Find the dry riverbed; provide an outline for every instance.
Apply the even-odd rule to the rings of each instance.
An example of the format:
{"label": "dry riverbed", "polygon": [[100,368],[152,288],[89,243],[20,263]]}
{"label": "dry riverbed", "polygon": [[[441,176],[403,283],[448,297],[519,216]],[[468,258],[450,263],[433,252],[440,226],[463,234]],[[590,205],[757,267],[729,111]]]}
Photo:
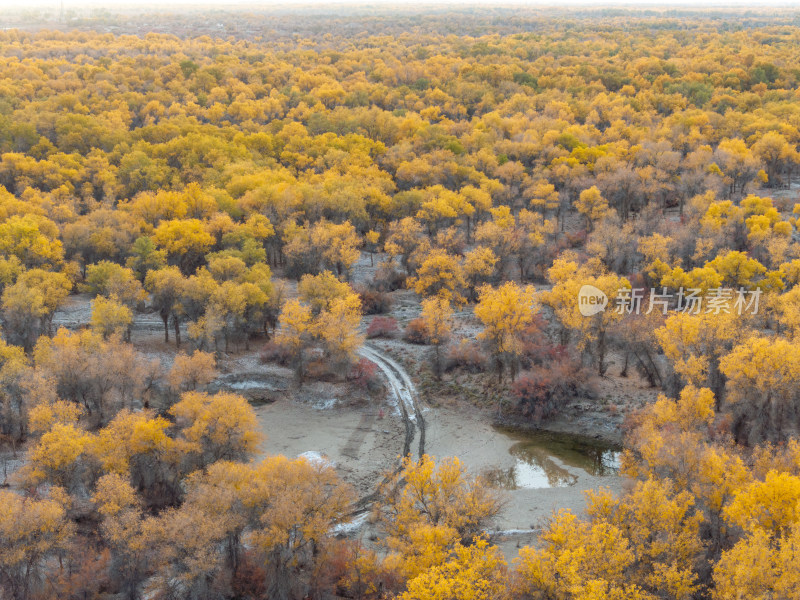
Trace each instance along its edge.
{"label": "dry riverbed", "polygon": [[[430,348],[410,345],[398,340],[372,340],[371,348],[407,373],[384,373],[385,390],[372,397],[344,383],[310,381],[299,387],[294,381],[291,369],[260,363],[257,348],[218,357],[221,375],[214,386],[242,393],[253,402],[264,438],[259,455],[279,454],[329,460],[361,498],[373,493],[387,472],[396,467],[407,437],[398,396],[403,394],[409,373],[417,385],[429,359]],[[607,487],[619,492],[622,482],[611,470],[600,474],[571,451],[559,453],[549,446],[550,441],[532,442],[492,426],[497,415],[463,400],[451,402],[423,391],[414,395],[420,405],[414,406],[407,397],[402,403],[411,415],[419,407],[426,423],[425,452],[439,459],[454,456],[463,462],[469,472],[488,476],[507,500],[494,528],[507,555],[515,555],[518,545],[532,542],[543,521],[562,507],[580,513],[585,507],[585,490]],[[549,429],[619,442],[621,423],[626,414],[652,399],[638,380],[609,377],[601,380],[597,401],[575,403],[558,421],[548,424]],[[139,351],[159,361],[165,373],[170,367],[176,351],[173,343],[164,344],[162,324],[153,313],[136,316],[133,341]],[[55,325],[74,328],[86,323],[91,312],[89,296],[73,295],[56,316]],[[402,326],[420,313],[418,299],[408,291],[394,292],[395,304],[391,313]],[[471,314],[460,314],[454,338],[474,339],[477,328]],[[373,268],[360,261],[356,279],[364,280],[372,275]],[[349,529],[352,534],[368,536],[375,531],[370,526]],[[413,457],[418,456],[419,428],[411,446]]]}
{"label": "dry riverbed", "polygon": [[[587,464],[550,452],[547,440],[532,453],[528,452],[527,437],[493,427],[490,416],[461,408],[440,407],[423,409],[426,425],[426,453],[439,459],[454,456],[462,462],[470,473],[488,476],[507,501],[494,526],[500,544],[509,556],[515,555],[518,545],[533,543],[538,529],[547,517],[563,507],[580,513],[585,507],[584,491],[604,487],[619,491],[622,483],[611,467],[603,474],[595,473]],[[339,389],[339,396],[331,393],[331,384],[313,383],[282,395],[277,401],[256,408],[260,426],[266,438],[261,447],[263,454],[283,454],[292,458],[302,456],[314,459],[323,456],[333,464],[344,480],[353,485],[360,497],[375,490],[386,473],[395,466],[403,445],[404,427],[394,405],[383,401],[370,405],[348,403],[344,387]],[[373,533],[368,527],[353,533]]]}
{"label": "dry riverbed", "polygon": [[382,402],[371,405],[350,406],[346,397],[331,394],[330,386],[309,385],[298,391],[285,395],[277,401],[256,408],[260,429],[266,437],[259,450],[265,455],[283,454],[291,458],[303,456],[313,459],[324,457],[332,463],[344,480],[353,485],[358,495],[363,496],[373,492],[387,470],[395,464],[403,449],[404,425],[392,407]]}

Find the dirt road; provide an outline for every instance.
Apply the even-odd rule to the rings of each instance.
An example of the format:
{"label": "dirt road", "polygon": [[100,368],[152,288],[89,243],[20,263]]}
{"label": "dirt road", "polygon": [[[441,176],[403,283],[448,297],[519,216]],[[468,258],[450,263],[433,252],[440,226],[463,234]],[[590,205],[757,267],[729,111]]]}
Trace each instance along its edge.
{"label": "dirt road", "polygon": [[[373,362],[381,371],[387,380],[395,403],[403,419],[406,430],[406,438],[402,454],[404,456],[411,454],[412,458],[419,459],[425,452],[425,421],[420,408],[416,389],[407,372],[391,358],[382,353],[372,346],[365,344],[358,350],[361,356]],[[418,441],[415,453],[412,449],[413,442],[418,433]]]}

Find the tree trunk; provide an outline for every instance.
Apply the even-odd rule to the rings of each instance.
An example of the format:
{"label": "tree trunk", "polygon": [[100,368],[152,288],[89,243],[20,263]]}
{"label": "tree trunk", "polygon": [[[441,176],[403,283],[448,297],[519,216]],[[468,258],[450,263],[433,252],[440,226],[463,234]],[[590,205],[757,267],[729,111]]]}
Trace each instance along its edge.
{"label": "tree trunk", "polygon": [[282,555],[286,551],[280,547],[272,551],[273,558],[267,584],[267,597],[271,600],[290,600],[290,580],[288,570]]}
{"label": "tree trunk", "polygon": [[180,324],[178,318],[173,315],[173,322],[176,341],[176,347],[180,347],[181,343],[180,330]]}
{"label": "tree trunk", "polygon": [[606,369],[605,361],[604,360],[606,351],[605,342],[605,332],[601,329],[598,333],[598,343],[597,347],[598,361],[598,372],[602,377],[605,373]]}

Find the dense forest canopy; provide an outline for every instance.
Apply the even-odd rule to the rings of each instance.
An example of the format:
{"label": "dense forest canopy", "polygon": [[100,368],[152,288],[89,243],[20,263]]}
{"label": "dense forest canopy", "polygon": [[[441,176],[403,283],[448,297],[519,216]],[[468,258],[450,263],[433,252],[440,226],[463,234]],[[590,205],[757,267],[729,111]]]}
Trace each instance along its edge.
{"label": "dense forest canopy", "polygon": [[[406,600],[797,598],[800,537],[800,243],[796,184],[800,153],[800,13],[792,10],[468,9],[389,9],[362,7],[335,14],[323,9],[165,13],[69,12],[62,18],[23,9],[4,17],[13,27],[0,33],[0,442],[21,462],[0,498],[0,598],[402,598]],[[397,320],[381,315],[400,289],[416,295],[404,340],[433,347],[420,377],[432,389],[447,384],[447,370],[481,384],[486,405],[538,425],[576,397],[593,399],[590,377],[608,377],[611,352],[664,395],[628,416],[622,471],[630,480],[624,494],[592,493],[585,516],[559,511],[542,529],[538,545],[522,547],[512,567],[486,536],[503,500],[456,459],[406,458],[387,476],[371,508],[381,536],[367,543],[335,536],[362,505],[328,462],[273,456],[255,464],[260,439],[253,407],[240,395],[213,388],[220,359],[260,345],[262,361],[291,366],[297,387],[307,380],[342,380],[376,394],[375,366],[357,353],[366,337],[393,337]],[[726,290],[762,294],[757,312],[577,313],[576,297],[586,283],[616,302],[633,288],[696,292],[710,298]],[[152,312],[171,351],[167,360],[132,342],[135,317]],[[72,295],[91,296],[91,317],[69,329],[55,319]],[[353,269],[367,252],[373,277],[356,285]],[[454,323],[471,319],[475,339],[454,340]]]}

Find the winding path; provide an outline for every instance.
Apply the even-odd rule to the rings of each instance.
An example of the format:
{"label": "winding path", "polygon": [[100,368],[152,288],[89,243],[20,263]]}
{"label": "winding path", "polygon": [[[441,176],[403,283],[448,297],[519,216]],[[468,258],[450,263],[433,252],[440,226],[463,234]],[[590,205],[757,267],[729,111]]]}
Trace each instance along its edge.
{"label": "winding path", "polygon": [[[410,377],[403,367],[395,361],[378,350],[373,346],[365,344],[358,351],[360,355],[374,363],[381,371],[388,381],[391,392],[402,415],[406,430],[403,456],[411,455],[414,459],[419,459],[425,452],[425,423],[419,403],[416,389]],[[419,441],[416,454],[412,451],[411,447],[418,431]]]}
{"label": "winding path", "polygon": [[[381,371],[388,382],[391,394],[398,408],[405,427],[405,438],[402,456],[408,456],[417,461],[425,452],[425,422],[420,406],[416,389],[410,377],[403,367],[371,345],[365,344],[358,351],[359,355],[374,363]],[[402,466],[399,460],[392,474],[386,476],[372,493],[357,500],[350,515],[354,519],[340,526],[340,532],[359,528],[363,523],[365,514],[373,503],[378,497],[380,489],[391,477],[399,472]],[[412,451],[412,446],[418,431],[419,439],[416,452]]]}
{"label": "winding path", "polygon": [[[416,389],[406,370],[394,360],[371,345],[365,343],[358,351],[359,355],[373,362],[381,371],[388,381],[390,389],[405,424],[406,432],[403,456],[411,455],[412,459],[418,460],[425,452],[425,440],[426,424],[420,406]],[[351,514],[351,520],[334,528],[335,533],[351,533],[359,530],[365,525],[368,508],[378,497],[378,489],[371,494],[358,500]],[[540,529],[529,528],[500,530],[489,529],[483,530],[490,536],[510,537],[535,533]],[[418,431],[419,439],[416,455],[410,450]]]}

